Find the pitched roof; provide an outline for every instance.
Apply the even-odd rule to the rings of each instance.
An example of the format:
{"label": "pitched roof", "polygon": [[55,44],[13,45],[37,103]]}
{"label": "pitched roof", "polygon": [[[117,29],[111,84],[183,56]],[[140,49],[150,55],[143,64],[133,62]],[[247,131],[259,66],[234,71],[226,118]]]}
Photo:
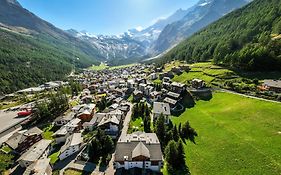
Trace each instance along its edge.
{"label": "pitched roof", "polygon": [[44,132],[37,127],[34,127],[28,130],[24,130],[14,133],[5,143],[13,149],[16,149],[22,141],[23,142],[28,136],[35,135],[39,135],[43,133]]}
{"label": "pitched roof", "polygon": [[68,148],[72,146],[78,145],[82,143],[83,143],[83,139],[81,135],[81,133],[74,133],[67,138],[65,143],[60,150],[61,154],[62,153]]}
{"label": "pitched roof", "polygon": [[281,80],[265,80],[264,82],[264,86],[265,85],[270,87],[281,88]]}
{"label": "pitched roof", "polygon": [[158,114],[168,115],[172,114],[170,112],[170,107],[168,103],[158,102],[154,102],[153,105],[153,113]]}
{"label": "pitched roof", "polygon": [[98,125],[99,126],[100,126],[104,125],[108,123],[112,123],[118,125],[119,125],[120,121],[115,115],[108,115],[104,117],[103,118]]}
{"label": "pitched roof", "polygon": [[55,132],[52,136],[63,136],[68,134],[68,132],[65,126],[62,126],[60,129]]}
{"label": "pitched roof", "polygon": [[172,82],[172,84],[170,85],[174,86],[181,87],[181,88],[185,86],[185,84],[180,83],[176,82]]}
{"label": "pitched roof", "polygon": [[26,169],[23,175],[45,175],[46,171],[50,165],[50,160],[52,159],[48,158],[43,158],[45,159],[40,159],[36,161],[36,162],[32,164],[28,167]]}
{"label": "pitched roof", "polygon": [[49,146],[51,144],[52,140],[46,140],[44,139],[36,143],[31,147],[23,154],[21,156],[18,160],[18,161],[22,160],[29,161],[35,161],[39,159]]}
{"label": "pitched roof", "polygon": [[159,161],[163,160],[163,155],[161,151],[161,146],[159,141],[155,133],[150,133],[136,132],[132,134],[128,134],[122,138],[119,139],[116,146],[115,159],[115,161],[126,161],[124,160],[132,161],[133,158],[140,156],[144,156],[148,158],[152,161],[155,160],[155,161]]}
{"label": "pitched roof", "polygon": [[150,153],[147,147],[141,142],[139,142],[139,143],[134,149],[132,152],[132,158],[135,158],[139,156],[143,156],[149,158],[150,158]]}

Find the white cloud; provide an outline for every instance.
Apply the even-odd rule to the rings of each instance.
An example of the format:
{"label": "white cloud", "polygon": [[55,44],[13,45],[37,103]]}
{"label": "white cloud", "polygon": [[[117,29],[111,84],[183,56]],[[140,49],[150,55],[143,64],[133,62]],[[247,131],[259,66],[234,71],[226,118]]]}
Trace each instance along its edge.
{"label": "white cloud", "polygon": [[136,30],[140,32],[141,31],[144,29],[142,26],[138,26],[137,28],[136,26]]}

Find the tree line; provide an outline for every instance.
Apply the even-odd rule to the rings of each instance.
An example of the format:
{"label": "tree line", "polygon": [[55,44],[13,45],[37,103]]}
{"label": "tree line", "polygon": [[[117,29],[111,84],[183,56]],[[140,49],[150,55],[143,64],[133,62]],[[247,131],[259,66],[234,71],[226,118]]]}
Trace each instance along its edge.
{"label": "tree line", "polygon": [[181,122],[177,127],[177,125],[173,125],[170,121],[170,124],[165,124],[165,117],[161,114],[156,121],[154,129],[155,132],[158,137],[159,141],[160,141],[162,150],[164,150],[164,154],[167,165],[167,169],[170,173],[175,174],[175,172],[188,173],[188,168],[185,162],[185,153],[183,145],[183,141],[185,143],[186,139],[194,143],[195,145],[195,137],[198,136],[198,135],[194,128],[191,127],[189,121],[185,122],[182,126]]}

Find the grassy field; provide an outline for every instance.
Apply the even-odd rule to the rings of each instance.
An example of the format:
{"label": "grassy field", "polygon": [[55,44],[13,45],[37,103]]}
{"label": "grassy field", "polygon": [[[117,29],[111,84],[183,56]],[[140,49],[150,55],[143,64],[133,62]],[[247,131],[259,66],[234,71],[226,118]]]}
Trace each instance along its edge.
{"label": "grassy field", "polygon": [[138,118],[134,120],[131,120],[130,124],[129,125],[128,133],[132,133],[136,131],[144,131],[143,121],[141,117]]}
{"label": "grassy field", "polygon": [[51,164],[55,164],[59,159],[60,151],[58,151],[54,153],[49,156],[50,160],[51,158],[50,162]]}
{"label": "grassy field", "polygon": [[110,69],[108,70],[120,69],[134,66],[137,64],[130,64],[117,66],[113,66],[111,67],[104,63],[102,63],[98,66],[96,66],[94,65],[89,68],[90,70],[101,71],[99,70]]}
{"label": "grassy field", "polygon": [[64,174],[65,175],[89,175],[90,173],[83,172],[76,170],[69,169],[65,171]]}
{"label": "grassy field", "polygon": [[179,117],[172,117],[173,123],[178,124],[186,121],[190,121],[191,126],[195,128],[199,135],[196,139],[197,145],[187,142],[185,149],[187,157],[186,161],[192,174],[223,174],[255,174],[266,175],[281,174],[281,105],[276,103],[267,102],[248,98],[237,95],[219,92],[215,92],[211,101],[198,101],[195,107],[188,109]]}
{"label": "grassy field", "polygon": [[180,75],[176,75],[173,79],[173,81],[184,83],[185,83],[194,79],[196,79],[195,78],[204,80],[207,84],[209,84],[214,81],[222,79],[222,78],[237,75],[232,71],[219,66],[214,65],[210,62],[205,62],[203,63],[197,63],[190,65],[191,67],[191,71],[187,73],[188,72],[184,72],[184,73]]}
{"label": "grassy field", "polygon": [[49,140],[53,140],[52,134],[53,136],[54,132],[52,131],[53,125],[48,125],[46,126],[41,130],[43,130],[42,137],[43,135],[43,139]]}
{"label": "grassy field", "polygon": [[91,70],[100,71],[98,70],[103,70],[109,67],[106,65],[108,64],[102,63],[98,66],[96,66],[94,65],[89,68]]}
{"label": "grassy field", "polygon": [[125,65],[115,66],[109,68],[110,70],[119,69],[131,67],[136,65],[138,64],[129,64]]}

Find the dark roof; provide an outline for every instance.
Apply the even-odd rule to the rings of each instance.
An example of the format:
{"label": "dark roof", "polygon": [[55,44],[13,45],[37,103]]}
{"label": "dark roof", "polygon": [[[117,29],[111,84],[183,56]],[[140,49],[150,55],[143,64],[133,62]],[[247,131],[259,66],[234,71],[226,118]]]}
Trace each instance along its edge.
{"label": "dark roof", "polygon": [[[125,161],[125,159],[129,161],[133,160],[132,159],[132,154],[135,149],[139,144],[140,142],[138,141],[133,141],[135,142],[131,142],[117,143],[115,155],[115,161]],[[159,161],[163,160],[163,155],[162,155],[160,143],[156,144],[147,144],[144,142],[142,142],[145,147],[147,148],[144,150],[149,150],[149,154],[151,162],[152,161]],[[146,153],[147,155],[147,151],[145,151]]]}

